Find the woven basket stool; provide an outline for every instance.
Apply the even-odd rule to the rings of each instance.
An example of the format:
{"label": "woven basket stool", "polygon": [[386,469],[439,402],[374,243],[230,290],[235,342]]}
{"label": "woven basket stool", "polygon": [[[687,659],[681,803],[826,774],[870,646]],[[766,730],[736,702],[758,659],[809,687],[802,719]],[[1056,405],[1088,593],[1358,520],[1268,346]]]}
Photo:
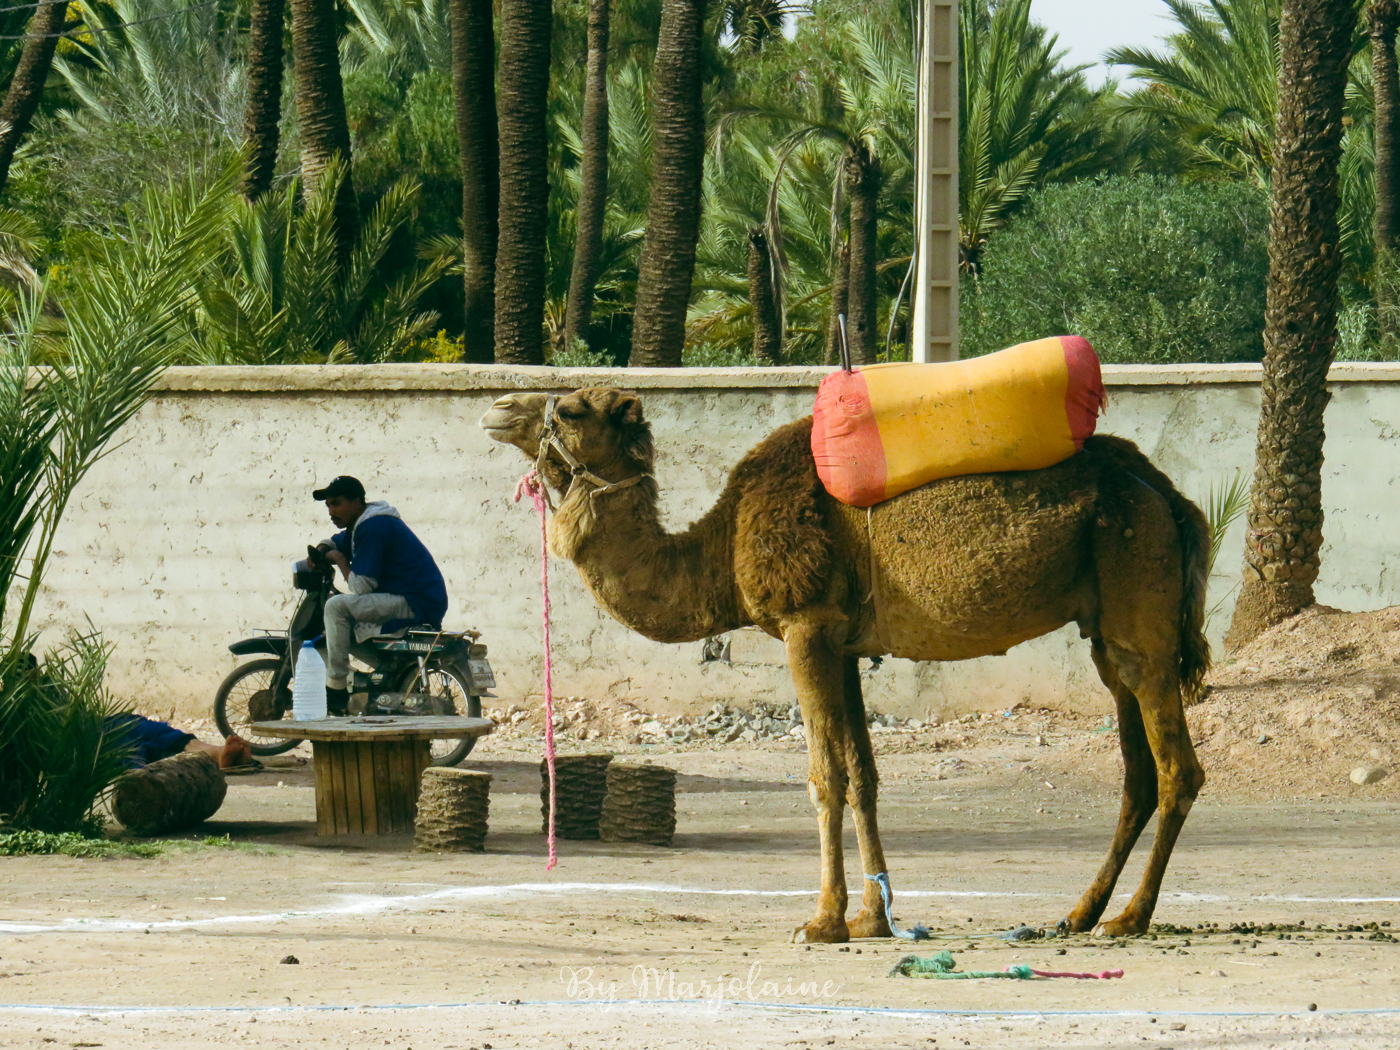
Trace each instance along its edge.
{"label": "woven basket stool", "polygon": [[[607,769],[613,757],[609,752],[578,755],[560,755],[555,758],[557,788],[556,837],[564,839],[599,839],[599,819],[607,787]],[[542,760],[540,765],[542,832],[548,833],[549,801],[548,763]]]}
{"label": "woven basket stool", "polygon": [[659,845],[671,845],[676,825],[675,806],[676,770],[667,767],[643,764],[615,763],[607,770],[607,791],[599,824],[600,836],[603,841],[618,842],[638,842]]}
{"label": "woven basket stool", "polygon": [[429,767],[423,771],[415,827],[415,849],[424,852],[482,852],[488,827],[489,791],[492,775],[488,773],[450,768]]}

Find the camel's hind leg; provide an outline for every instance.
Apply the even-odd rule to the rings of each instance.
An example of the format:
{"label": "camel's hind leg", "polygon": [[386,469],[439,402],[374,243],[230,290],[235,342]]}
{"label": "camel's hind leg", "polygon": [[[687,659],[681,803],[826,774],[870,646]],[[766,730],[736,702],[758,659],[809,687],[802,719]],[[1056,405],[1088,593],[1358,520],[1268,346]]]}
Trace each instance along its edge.
{"label": "camel's hind leg", "polygon": [[[1113,936],[1144,933],[1152,917],[1166,866],[1182,825],[1205,778],[1189,738],[1181,692],[1182,654],[1192,630],[1189,589],[1199,552],[1194,545],[1201,537],[1173,517],[1167,498],[1144,483],[1126,483],[1106,491],[1093,543],[1097,567],[1099,613],[1093,658],[1117,702],[1125,767],[1125,794],[1119,828],[1102,871],[1069,919],[1076,929],[1083,929],[1101,914],[1126,856],[1155,808],[1159,819],[1152,849],[1139,888],[1122,914],[1098,928]],[[1147,795],[1155,787],[1155,807]],[[1155,766],[1155,784],[1148,780]]]}
{"label": "camel's hind leg", "polygon": [[785,627],[784,642],[791,674],[801,706],[809,750],[808,792],[817,810],[821,855],[821,885],[815,916],[794,933],[796,942],[844,943],[850,936],[845,917],[848,900],[844,869],[842,837],[847,767],[844,741],[847,735],[842,660],[823,623],[803,620]]}
{"label": "camel's hind leg", "polygon": [[[845,757],[848,779],[847,800],[852,809],[864,874],[874,875],[887,871],[878,829],[877,814],[878,775],[868,728],[860,681],[858,657],[844,657],[843,662],[843,687],[846,720]],[[884,905],[878,885],[872,881],[863,880],[862,909],[848,924],[850,937],[888,937],[892,935],[886,918]]]}
{"label": "camel's hind leg", "polygon": [[1151,853],[1140,884],[1125,910],[1115,919],[1102,923],[1098,930],[1111,937],[1145,933],[1153,914],[1168,861],[1180,831],[1205,778],[1188,732],[1175,660],[1147,664],[1138,654],[1109,644],[1108,656],[1119,676],[1138,698],[1143,728],[1156,765],[1158,824]]}
{"label": "camel's hind leg", "polygon": [[1124,780],[1119,820],[1109,852],[1092,884],[1065,920],[1071,931],[1080,932],[1091,929],[1103,912],[1129,854],[1157,806],[1157,769],[1143,724],[1138,699],[1123,684],[1108,657],[1101,639],[1094,639],[1092,655],[1101,678],[1112,694],[1116,703],[1121,749],[1124,761]]}

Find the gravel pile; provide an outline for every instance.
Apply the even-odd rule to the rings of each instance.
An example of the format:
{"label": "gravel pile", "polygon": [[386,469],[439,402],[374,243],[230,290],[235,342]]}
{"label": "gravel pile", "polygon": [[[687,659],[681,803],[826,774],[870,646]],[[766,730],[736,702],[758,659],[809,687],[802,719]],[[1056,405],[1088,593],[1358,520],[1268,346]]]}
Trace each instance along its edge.
{"label": "gravel pile", "polygon": [[[554,723],[556,738],[586,741],[611,738],[634,744],[684,745],[691,743],[773,742],[785,739],[805,740],[800,707],[761,702],[745,707],[721,702],[713,704],[708,711],[697,717],[682,716],[670,718],[642,711],[625,702],[602,701],[567,696],[556,702]],[[542,712],[537,708],[516,704],[484,712],[502,727],[497,733],[527,732],[536,733],[542,730]],[[918,730],[925,727],[924,721],[868,712],[872,733]]]}

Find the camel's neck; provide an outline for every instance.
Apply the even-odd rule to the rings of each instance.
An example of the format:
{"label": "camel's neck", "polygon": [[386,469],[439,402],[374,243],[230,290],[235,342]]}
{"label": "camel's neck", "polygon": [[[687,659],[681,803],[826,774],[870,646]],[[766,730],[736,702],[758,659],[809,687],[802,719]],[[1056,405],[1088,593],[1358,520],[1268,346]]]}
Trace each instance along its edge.
{"label": "camel's neck", "polygon": [[590,486],[578,484],[561,504],[549,531],[554,552],[573,561],[593,596],[614,618],[652,640],[671,643],[694,641],[750,623],[738,604],[734,579],[732,507],[725,513],[728,494],[702,519],[680,534],[667,534],[658,518],[656,484],[649,478],[641,484],[592,498]]}

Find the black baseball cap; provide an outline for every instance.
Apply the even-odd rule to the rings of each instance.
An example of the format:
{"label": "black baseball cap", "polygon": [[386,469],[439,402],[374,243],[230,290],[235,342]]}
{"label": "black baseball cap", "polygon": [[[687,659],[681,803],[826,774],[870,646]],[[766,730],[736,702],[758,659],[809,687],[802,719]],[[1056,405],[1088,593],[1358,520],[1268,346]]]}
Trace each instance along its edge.
{"label": "black baseball cap", "polygon": [[363,500],[366,494],[363,484],[357,479],[350,476],[337,476],[325,487],[313,491],[313,500],[321,501],[334,497]]}

